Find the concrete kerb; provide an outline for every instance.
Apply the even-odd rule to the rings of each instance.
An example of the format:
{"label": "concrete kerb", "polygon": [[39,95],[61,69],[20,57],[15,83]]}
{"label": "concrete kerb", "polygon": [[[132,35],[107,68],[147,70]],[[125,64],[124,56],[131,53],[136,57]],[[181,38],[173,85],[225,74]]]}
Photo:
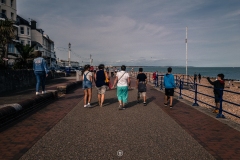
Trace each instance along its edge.
{"label": "concrete kerb", "polygon": [[[216,114],[212,113],[213,112],[209,109],[204,107],[201,107],[200,105],[197,107],[192,106],[193,102],[191,102],[185,99],[179,99],[178,96],[175,95],[174,98],[175,99],[190,106],[199,111],[219,121],[222,123],[226,124],[227,125],[232,128],[233,128],[238,131],[240,131],[240,127],[239,124],[236,123],[229,119],[225,118],[216,118]],[[164,90],[160,90],[159,87],[155,87],[154,84],[149,83],[147,84],[151,86],[155,89],[163,93],[164,93]]]}
{"label": "concrete kerb", "polygon": [[18,116],[22,113],[32,109],[36,106],[37,106],[46,101],[50,100],[54,100],[58,98],[59,94],[63,94],[62,93],[66,94],[71,90],[72,90],[82,84],[82,82],[80,81],[75,82],[67,83],[63,85],[57,86],[57,90],[47,90],[49,91],[45,94],[42,94],[35,96],[29,98],[21,101],[17,103],[12,104],[8,104],[0,105],[0,128],[4,124],[11,119]]}

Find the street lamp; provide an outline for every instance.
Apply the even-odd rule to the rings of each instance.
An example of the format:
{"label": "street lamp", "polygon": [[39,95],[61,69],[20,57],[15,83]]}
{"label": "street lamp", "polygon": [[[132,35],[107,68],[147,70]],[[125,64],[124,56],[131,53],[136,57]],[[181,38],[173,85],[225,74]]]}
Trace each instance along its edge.
{"label": "street lamp", "polygon": [[71,61],[70,57],[71,51],[71,43],[68,44],[69,50],[68,60],[69,62],[69,68],[71,65]]}

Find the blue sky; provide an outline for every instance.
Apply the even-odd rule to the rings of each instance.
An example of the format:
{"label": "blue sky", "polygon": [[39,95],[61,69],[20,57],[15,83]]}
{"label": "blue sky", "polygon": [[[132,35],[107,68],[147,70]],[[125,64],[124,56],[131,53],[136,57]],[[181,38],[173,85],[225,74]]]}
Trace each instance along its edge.
{"label": "blue sky", "polygon": [[68,56],[68,43],[71,43],[72,49],[71,60],[87,63],[91,53],[94,65],[102,63],[106,65],[124,65],[153,66],[185,66],[186,62],[186,46],[185,42],[186,34],[186,27],[188,27],[188,65],[201,67],[240,67],[240,0],[144,0],[121,0],[117,1],[109,0],[50,0],[21,0],[17,2],[17,14],[26,19],[33,19],[37,21],[37,27],[43,29],[48,36],[55,42],[56,52],[58,58],[67,60]]}

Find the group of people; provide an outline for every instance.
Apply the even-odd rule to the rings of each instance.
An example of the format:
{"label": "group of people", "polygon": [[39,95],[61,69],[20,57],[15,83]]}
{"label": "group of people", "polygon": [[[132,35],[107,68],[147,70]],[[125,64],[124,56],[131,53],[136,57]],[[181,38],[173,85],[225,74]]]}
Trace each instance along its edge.
{"label": "group of people", "polygon": [[[98,66],[98,70],[97,72],[93,74],[90,70],[90,65],[85,65],[84,68],[82,75],[84,94],[84,107],[91,107],[92,91],[93,82],[95,82],[98,94],[98,104],[101,108],[102,107],[104,102],[105,96],[104,96],[107,88],[106,81],[109,77],[108,73],[104,70],[104,66],[105,65],[101,64]],[[127,66],[123,65],[121,67],[121,71],[120,71],[116,73],[116,77],[112,86],[112,88],[117,88],[117,96],[119,103],[119,110],[124,110],[128,101],[128,90],[131,85],[130,75],[126,71],[126,67]],[[170,108],[172,108],[172,104],[174,91],[175,86],[174,77],[171,73],[173,68],[169,67],[168,72],[165,76],[164,74],[165,96],[164,103],[167,107],[168,103],[169,103]],[[143,73],[143,68],[139,68],[139,71],[136,80],[136,87],[138,90],[137,98],[137,102],[140,103],[140,99],[141,97],[143,101],[143,105],[146,106],[147,105],[146,100],[147,81],[147,77],[145,73]]]}
{"label": "group of people", "polygon": [[201,78],[201,74],[199,72],[198,76],[195,71],[194,76],[194,83],[198,82],[197,81],[197,77],[199,82],[200,84]]}
{"label": "group of people", "polygon": [[[92,83],[95,82],[97,88],[98,94],[98,103],[101,108],[104,102],[105,97],[105,93],[107,89],[109,81],[110,81],[109,76],[109,70],[107,69],[108,72],[104,71],[105,66],[103,64],[99,64],[97,72],[92,72],[92,69],[90,65],[85,65],[83,70],[82,77],[84,93],[84,107],[91,107],[92,91]],[[130,75],[126,71],[126,65],[121,65],[121,71],[117,72],[115,69],[116,77],[112,86],[113,89],[117,85],[117,96],[119,103],[119,109],[121,110],[125,109],[125,106],[128,101],[128,89],[131,85]],[[33,61],[33,68],[35,76],[37,81],[36,86],[36,95],[40,94],[39,89],[40,91],[40,83],[42,86],[42,94],[46,94],[45,87],[45,80],[48,75],[48,71],[46,61],[41,57],[42,53],[39,51],[36,52],[36,57]],[[167,70],[167,74],[164,75],[164,83],[165,91],[164,104],[165,106],[169,105],[171,109],[173,107],[173,103],[174,88],[176,87],[174,77],[172,73],[172,69],[170,66]],[[218,74],[216,81],[211,81],[209,77],[206,77],[210,84],[214,86],[214,93],[216,108],[212,111],[215,113],[219,113],[220,104],[223,94],[223,90],[225,85],[224,78],[224,74]],[[146,100],[146,94],[147,86],[146,88],[147,80],[147,76],[143,72],[143,68],[139,68],[139,70],[136,81],[136,85],[138,90],[137,101],[140,102],[140,98],[144,99],[142,104],[147,105]],[[157,77],[157,72],[152,76],[156,81]],[[197,79],[197,75],[195,72],[194,78],[195,83]],[[201,76],[199,72],[198,78],[200,84]],[[111,70],[112,75],[113,70]]]}
{"label": "group of people", "polygon": [[[82,75],[83,82],[84,96],[84,107],[91,107],[92,91],[92,83],[95,82],[98,94],[98,104],[101,108],[102,107],[104,102],[105,97],[105,93],[107,89],[107,83],[109,83],[109,75],[104,69],[105,66],[102,64],[100,64],[97,71],[93,74],[90,70],[90,65],[85,65],[84,68]],[[117,84],[117,95],[119,102],[119,109],[125,109],[124,107],[127,102],[128,98],[128,87],[129,87],[131,83],[129,74],[126,71],[126,66],[122,65],[124,66],[121,66],[121,71],[116,73],[116,77],[112,86],[113,89]]]}

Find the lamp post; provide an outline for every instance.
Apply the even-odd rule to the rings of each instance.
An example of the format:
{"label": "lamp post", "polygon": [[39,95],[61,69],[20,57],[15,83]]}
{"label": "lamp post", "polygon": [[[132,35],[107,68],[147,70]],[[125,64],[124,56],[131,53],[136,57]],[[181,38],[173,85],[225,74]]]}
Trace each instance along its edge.
{"label": "lamp post", "polygon": [[188,63],[187,65],[188,58],[187,45],[187,33],[188,27],[186,27],[186,37],[185,41],[186,45],[186,78],[188,73],[187,72]]}
{"label": "lamp post", "polygon": [[71,53],[71,43],[68,44],[69,49],[69,53],[68,58],[69,64],[68,64],[70,68],[71,64],[71,57],[70,59]]}

